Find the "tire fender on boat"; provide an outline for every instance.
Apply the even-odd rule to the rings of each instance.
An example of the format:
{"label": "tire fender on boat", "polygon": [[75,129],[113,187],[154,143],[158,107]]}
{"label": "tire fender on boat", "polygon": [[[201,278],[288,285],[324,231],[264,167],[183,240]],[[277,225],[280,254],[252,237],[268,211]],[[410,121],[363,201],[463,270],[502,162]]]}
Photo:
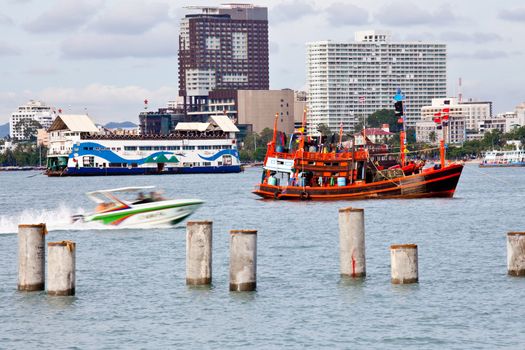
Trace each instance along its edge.
{"label": "tire fender on boat", "polygon": [[280,190],[276,190],[278,191],[274,192],[274,199],[280,199],[279,196],[281,195],[281,191]]}
{"label": "tire fender on boat", "polygon": [[303,200],[308,200],[310,197],[309,193],[305,191],[302,191],[300,194],[300,199]]}

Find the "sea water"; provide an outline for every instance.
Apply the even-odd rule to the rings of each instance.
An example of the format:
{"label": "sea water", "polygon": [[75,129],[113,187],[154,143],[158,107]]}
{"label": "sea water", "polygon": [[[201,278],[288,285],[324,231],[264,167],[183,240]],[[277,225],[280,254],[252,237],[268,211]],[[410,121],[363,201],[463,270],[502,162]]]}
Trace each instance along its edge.
{"label": "sea water", "polygon": [[[155,348],[382,348],[424,349],[507,348],[523,349],[525,345],[525,279],[506,276],[506,232],[525,230],[525,168],[480,169],[473,165],[466,165],[454,199],[385,200],[322,202],[293,202],[260,200],[250,192],[260,178],[261,168],[253,168],[239,174],[64,178],[50,178],[30,172],[0,173],[0,349],[45,348],[102,348],[106,349]],[[83,193],[95,190],[138,185],[157,185],[168,198],[200,198],[206,202],[190,220],[213,220],[213,284],[211,288],[188,288],[185,284],[185,227],[123,230],[97,225],[70,224],[70,215],[88,212],[93,205]],[[75,297],[49,297],[43,292],[17,293],[17,224],[46,222],[49,228],[47,242],[68,239],[76,242],[77,283]],[[362,281],[342,280],[339,275],[338,244],[338,209],[349,206],[365,208],[367,277]],[[252,293],[233,293],[228,291],[229,233],[231,229],[258,229],[257,291]],[[417,243],[419,252],[419,283],[412,285],[391,285],[389,245],[397,243]]]}

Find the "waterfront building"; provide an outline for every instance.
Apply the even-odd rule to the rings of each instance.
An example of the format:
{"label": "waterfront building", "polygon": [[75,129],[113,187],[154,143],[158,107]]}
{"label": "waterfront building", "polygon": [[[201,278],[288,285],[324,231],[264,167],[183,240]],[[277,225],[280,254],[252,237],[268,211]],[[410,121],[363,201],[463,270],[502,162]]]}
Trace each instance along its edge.
{"label": "waterfront building", "polygon": [[259,133],[266,128],[273,129],[275,114],[278,113],[277,123],[277,127],[279,131],[289,134],[294,131],[294,103],[295,105],[294,91],[290,89],[285,89],[281,90],[237,90],[238,116],[238,125],[249,125],[253,132]]}
{"label": "waterfront building", "polygon": [[500,116],[498,117],[492,118],[484,120],[480,125],[480,132],[484,134],[485,133],[490,132],[493,130],[497,130],[501,132],[501,133],[505,133],[506,129],[507,121],[505,117]]}
{"label": "waterfront building", "polygon": [[189,8],[201,12],[188,14],[180,21],[179,52],[179,96],[183,96],[185,112],[205,112],[209,93],[214,90],[269,90],[268,16],[267,8],[246,4],[229,4],[221,7],[202,7],[194,6]]}
{"label": "waterfront building", "polygon": [[[294,126],[297,131],[302,127],[302,123],[305,109],[307,109],[307,92],[303,91],[294,91]],[[306,133],[309,131],[306,124],[304,132]]]}
{"label": "waterfront building", "polygon": [[401,88],[405,95],[406,123],[407,127],[413,127],[420,118],[420,109],[431,103],[432,98],[446,98],[447,56],[446,44],[410,41],[402,42],[393,42],[389,31],[365,31],[355,33],[355,42],[344,42],[322,41],[307,43],[307,50],[308,124],[315,130],[318,124],[324,123],[334,132],[338,131],[341,123],[345,132],[353,131],[356,124],[371,114],[382,109],[392,109],[393,99],[397,88]]}
{"label": "waterfront building", "polygon": [[19,106],[16,111],[11,114],[9,123],[11,140],[27,140],[32,137],[36,137],[37,129],[42,128],[46,129],[50,127],[56,116],[54,108],[45,104],[43,101],[31,100],[25,105]]}
{"label": "waterfront building", "polygon": [[442,114],[443,108],[448,108],[449,122],[447,130],[447,143],[461,144],[468,139],[467,134],[477,134],[484,123],[484,121],[492,118],[492,102],[488,101],[478,102],[470,100],[465,102],[461,102],[456,98],[442,98],[432,99],[431,105],[421,107],[421,121],[416,122],[416,137],[417,141],[437,144],[441,136],[442,131],[437,129],[437,124],[433,122],[436,114]]}
{"label": "waterfront building", "polygon": [[178,122],[188,121],[183,110],[172,104],[165,108],[160,108],[155,111],[144,111],[139,114],[139,126],[140,134],[147,135],[168,135],[174,130]]}
{"label": "waterfront building", "polygon": [[57,164],[67,164],[69,154],[71,153],[73,145],[80,140],[82,136],[85,136],[91,133],[99,134],[99,129],[87,115],[60,114],[54,121],[48,130],[48,142],[49,146],[48,153],[48,157],[56,160]]}
{"label": "waterfront building", "polygon": [[201,119],[216,115],[226,115],[236,124],[240,130],[239,137],[242,139],[247,133],[254,132],[259,133],[266,128],[273,129],[274,117],[277,112],[279,115],[277,126],[279,130],[291,134],[294,130],[294,114],[295,102],[294,91],[290,89],[282,89],[280,90],[217,90],[211,91],[202,112],[189,112],[188,115],[192,120]]}

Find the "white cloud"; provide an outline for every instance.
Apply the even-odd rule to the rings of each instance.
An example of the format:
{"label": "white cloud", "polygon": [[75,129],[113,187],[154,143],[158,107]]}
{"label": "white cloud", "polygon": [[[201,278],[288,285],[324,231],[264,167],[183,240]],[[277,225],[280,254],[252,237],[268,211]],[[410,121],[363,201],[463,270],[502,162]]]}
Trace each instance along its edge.
{"label": "white cloud", "polygon": [[483,49],[484,50],[478,50],[471,53],[465,53],[449,54],[450,59],[473,59],[486,60],[505,59],[509,58],[513,56],[519,56],[524,54],[518,51],[506,52],[508,51]]}
{"label": "white cloud", "polygon": [[99,32],[121,34],[141,34],[151,29],[160,23],[172,20],[169,17],[170,8],[168,4],[158,2],[152,3],[148,3],[140,1],[112,2],[112,6],[107,8],[100,13],[95,20],[90,23],[88,28]]}
{"label": "white cloud", "polygon": [[55,2],[53,7],[26,23],[24,27],[27,31],[37,33],[62,32],[67,32],[78,28],[84,25],[100,8],[100,0],[76,0],[72,1],[68,0],[59,0]]}
{"label": "white cloud", "polygon": [[20,55],[21,53],[20,49],[6,42],[2,41],[0,41],[0,57],[3,56],[13,56]]}
{"label": "white cloud", "polygon": [[177,30],[174,26],[167,24],[163,24],[144,34],[132,36],[126,35],[90,33],[83,33],[75,35],[65,40],[61,45],[61,50],[64,57],[80,59],[89,58],[111,58],[134,57],[157,57],[176,56],[178,48],[177,42],[178,34]]}
{"label": "white cloud", "polygon": [[33,67],[35,68],[27,69],[24,73],[31,76],[42,76],[55,75],[59,73],[59,72],[56,68],[46,67]]}
{"label": "white cloud", "polygon": [[269,16],[269,21],[273,23],[287,22],[296,21],[304,17],[309,15],[313,15],[317,13],[317,11],[314,7],[310,1],[296,0],[292,0],[290,1],[282,2],[271,9]]}
{"label": "white cloud", "polygon": [[339,2],[331,5],[325,10],[329,24],[337,26],[354,25],[361,25],[369,23],[369,14],[367,10],[357,6],[351,4],[347,4]]}
{"label": "white cloud", "polygon": [[457,16],[452,12],[448,6],[444,6],[434,11],[431,10],[425,7],[424,9],[414,3],[408,2],[395,2],[385,6],[375,13],[375,19],[382,24],[386,25],[395,26],[429,25],[434,24],[449,24],[454,22],[457,20]]}
{"label": "white cloud", "polygon": [[503,39],[499,34],[495,33],[489,33],[473,32],[475,33],[464,32],[448,31],[440,34],[439,37],[442,40],[448,42],[472,42],[478,44],[482,44],[495,41],[502,41]]}
{"label": "white cloud", "polygon": [[8,16],[1,13],[0,14],[0,26],[6,26],[13,25],[14,23],[12,19]]}
{"label": "white cloud", "polygon": [[511,9],[511,10],[507,9],[500,11],[499,16],[499,18],[509,21],[512,21],[525,23],[525,8],[516,8],[515,9]]}
{"label": "white cloud", "polygon": [[142,111],[144,99],[148,99],[151,108],[155,108],[165,106],[167,101],[175,99],[178,93],[177,87],[173,86],[163,86],[156,89],[149,89],[133,85],[124,86],[106,85],[96,83],[78,88],[69,88],[53,87],[47,88],[35,94],[39,98],[58,108],[75,113],[82,113],[86,111],[91,115],[96,122],[122,121],[125,120],[137,122],[138,118],[138,114]]}

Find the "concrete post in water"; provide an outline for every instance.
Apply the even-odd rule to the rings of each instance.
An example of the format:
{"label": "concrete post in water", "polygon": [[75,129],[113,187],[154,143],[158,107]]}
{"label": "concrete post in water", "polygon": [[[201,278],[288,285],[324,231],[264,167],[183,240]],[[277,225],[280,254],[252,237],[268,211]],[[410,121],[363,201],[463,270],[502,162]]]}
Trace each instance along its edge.
{"label": "concrete post in water", "polygon": [[207,285],[211,284],[212,278],[212,221],[192,221],[187,222],[186,239],[186,285]]}
{"label": "concrete post in water", "polygon": [[18,291],[39,291],[45,289],[45,235],[47,232],[45,223],[33,224],[28,225],[22,224],[18,226]]}
{"label": "concrete post in water", "polygon": [[257,230],[231,230],[230,233],[230,291],[254,291],[256,288],[256,261],[257,239]]}
{"label": "concrete post in water", "polygon": [[507,235],[507,260],[508,274],[514,276],[525,276],[525,232],[509,232]]}
{"label": "concrete post in water", "polygon": [[413,244],[400,244],[398,245],[391,245],[390,249],[391,255],[391,282],[394,284],[401,284],[418,283],[418,258],[417,245]]}
{"label": "concrete post in water", "polygon": [[365,247],[364,209],[354,208],[348,207],[339,209],[339,230],[340,252],[340,272],[341,276],[349,276],[354,278],[359,277],[364,277],[366,274]]}
{"label": "concrete post in water", "polygon": [[75,256],[76,244],[71,241],[63,241],[59,242],[52,242],[48,243],[48,272],[47,291],[48,295],[57,296],[70,296],[75,295]]}

